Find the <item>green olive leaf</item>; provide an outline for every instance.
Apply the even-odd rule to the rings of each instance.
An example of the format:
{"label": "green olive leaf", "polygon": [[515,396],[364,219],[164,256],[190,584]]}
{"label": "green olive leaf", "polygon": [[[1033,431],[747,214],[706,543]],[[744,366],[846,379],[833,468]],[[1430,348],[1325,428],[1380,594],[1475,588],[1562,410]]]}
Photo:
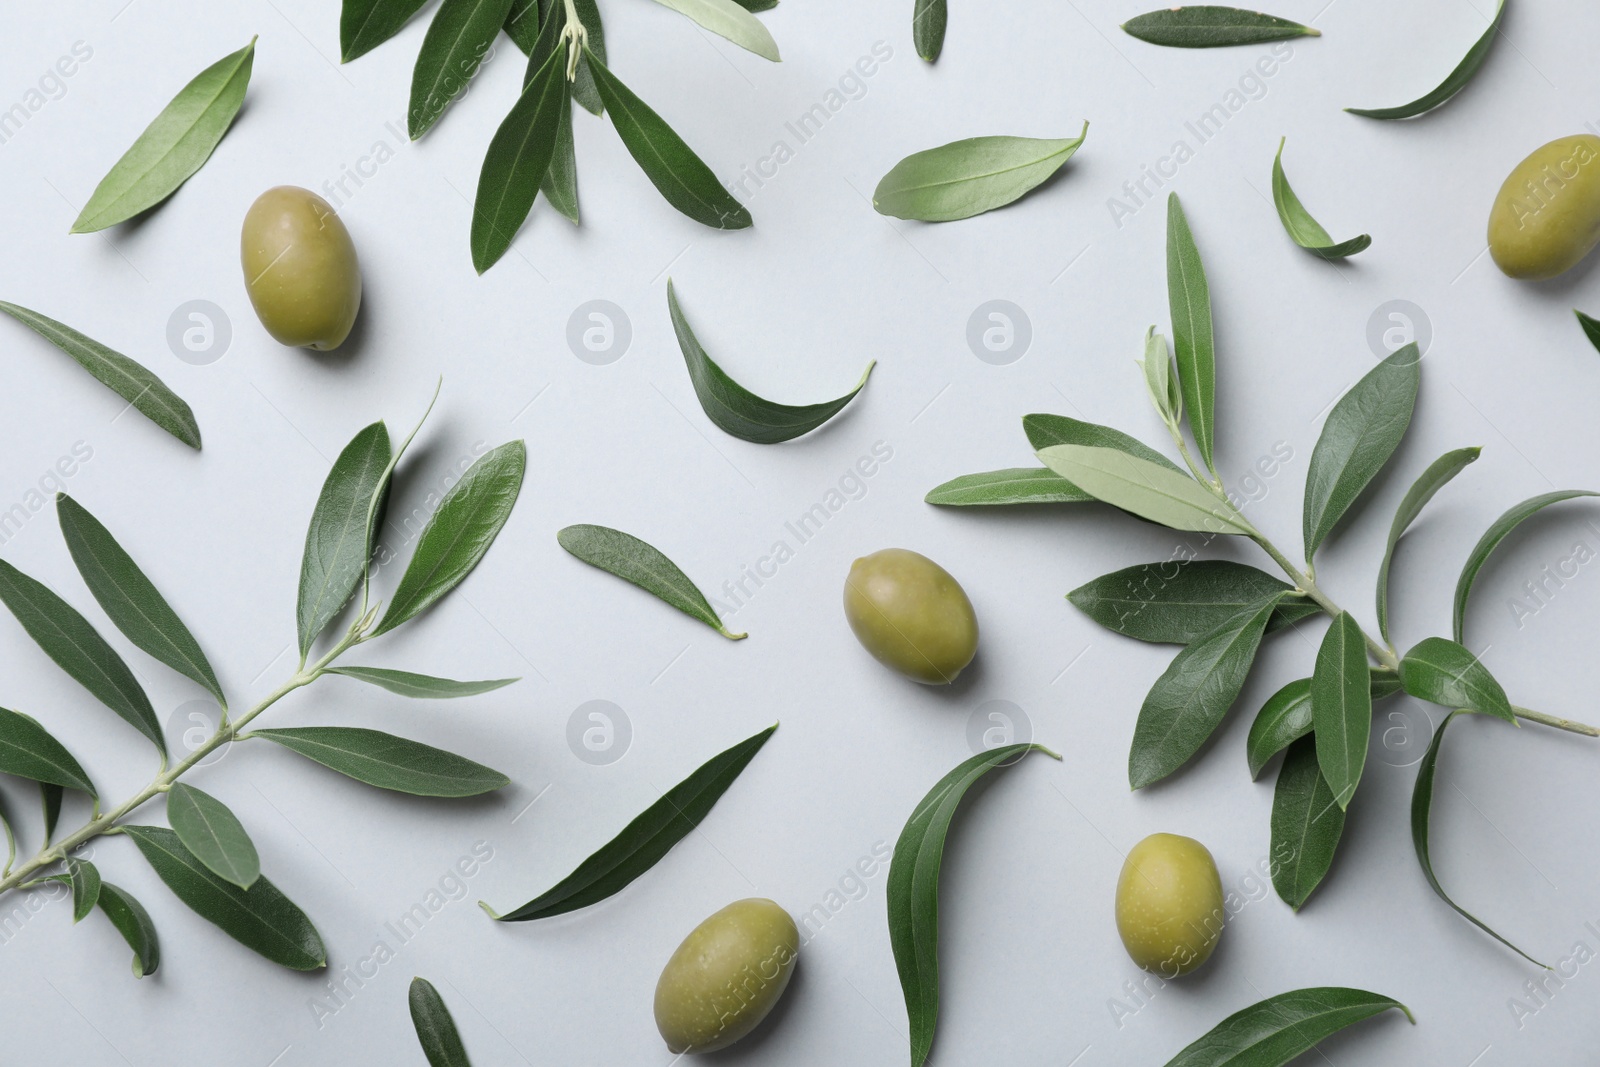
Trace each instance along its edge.
{"label": "green olive leaf", "polygon": [[1167,1067],[1282,1067],[1326,1038],[1354,1024],[1392,1009],[1401,1011],[1409,1021],[1415,1021],[1408,1009],[1398,1001],[1371,992],[1341,987],[1321,987],[1296,990],[1271,997],[1231,1015],[1168,1062]]}
{"label": "green olive leaf", "polygon": [[1457,643],[1464,643],[1464,623],[1468,601],[1477,576],[1489,558],[1502,541],[1522,523],[1547,507],[1567,500],[1600,496],[1598,492],[1581,490],[1564,490],[1543,494],[1527,499],[1508,510],[1495,520],[1472,549],[1459,577],[1454,595],[1453,616],[1453,632]]}
{"label": "green olive leaf", "polygon": [[395,36],[429,0],[343,0],[340,22],[341,62],[350,62]]}
{"label": "green olive leaf", "polygon": [[140,902],[126,891],[111,883],[102,881],[97,898],[98,905],[133,951],[132,969],[135,977],[140,978],[156,973],[160,963],[159,939],[152,920]]}
{"label": "green olive leaf", "polygon": [[1217,534],[1255,535],[1256,531],[1232,505],[1212,493],[1185,474],[1112,448],[1075,445],[1056,445],[1039,450],[1038,457],[1049,468],[1101,501],[1172,529]]}
{"label": "green olive leaf", "polygon": [[255,44],[254,37],[248,45],[211,65],[189,82],[158,115],[99,183],[72,227],[72,234],[98,231],[131,218],[166,200],[203,166],[230,127],[241,108],[252,73]]}
{"label": "green olive leaf", "polygon": [[1190,644],[1271,595],[1283,597],[1268,627],[1269,632],[1322,611],[1319,606],[1305,597],[1283,596],[1294,592],[1289,585],[1256,568],[1226,560],[1169,561],[1138,565],[1102,576],[1066,594],[1072,604],[1106,629],[1138,640],[1157,643]]}
{"label": "green olive leaf", "polygon": [[711,758],[634,819],[624,829],[549,890],[502,916],[480,901],[480,905],[496,921],[519,922],[545,918],[584,908],[613,896],[650,869],[701,822],[778,728],[775,724]]}
{"label": "green olive leaf", "polygon": [[1202,259],[1180,201],[1174,192],[1168,197],[1167,236],[1167,281],[1175,362],[1188,422],[1203,464],[1214,474],[1215,343],[1209,285]]}
{"label": "green olive leaf", "polygon": [[1272,173],[1273,199],[1283,227],[1296,244],[1319,257],[1328,260],[1342,259],[1363,251],[1371,245],[1371,237],[1365,234],[1342,242],[1334,242],[1329,234],[1309,213],[1291,187],[1282,166],[1281,159],[1286,138],[1281,138]]}
{"label": "green olive leaf", "polygon": [[839,398],[819,403],[795,406],[776,403],[758,396],[738,384],[709,356],[698,341],[681,309],[670,277],[667,289],[669,311],[676,336],[701,406],[713,423],[730,435],[752,443],[773,444],[791,440],[819,428],[845,408],[865,386],[875,366],[871,361],[853,390]]}
{"label": "green olive leaf", "polygon": [[1506,0],[1500,0],[1495,15],[1487,29],[1457,66],[1438,87],[1414,101],[1397,107],[1377,109],[1345,108],[1347,112],[1366,117],[1385,120],[1404,119],[1421,115],[1442,105],[1463,89],[1484,63],[1498,34],[1506,6]]}
{"label": "green olive leaf", "polygon": [[356,679],[400,695],[418,699],[441,699],[473,696],[500,689],[519,680],[512,678],[477,681],[459,681],[399,670],[349,665],[326,667],[326,672]]}
{"label": "green olive leaf", "polygon": [[1014,744],[986,751],[967,759],[942,778],[919,802],[896,841],[887,882],[888,920],[891,943],[910,1022],[910,1067],[923,1067],[933,1045],[939,1007],[938,917],[940,869],[949,828],[961,801],[969,788],[994,768],[1013,764],[1034,750],[1060,760],[1060,756],[1038,744]]}
{"label": "green olive leaf", "polygon": [[72,891],[74,924],[82,921],[93,909],[99,899],[103,883],[98,870],[93,863],[87,860],[69,856],[64,861],[64,868]]}
{"label": "green olive leaf", "polygon": [[1096,499],[1047,468],[1014,468],[959,476],[932,489],[923,497],[926,503],[945,506],[989,506],[1031,504],[1087,502]]}
{"label": "green olive leaf", "polygon": [[660,4],[684,15],[704,28],[759,56],[773,62],[780,62],[779,49],[769,30],[745,8],[731,0],[655,0]]}
{"label": "green olive leaf", "polygon": [[1440,724],[1420,764],[1414,787],[1411,808],[1411,829],[1415,851],[1426,880],[1437,896],[1459,914],[1488,935],[1537,966],[1549,968],[1524,952],[1459,905],[1447,894],[1438,880],[1432,867],[1429,834],[1434,789],[1439,753],[1447,727],[1463,712],[1451,711]]}
{"label": "green olive leaf", "polygon": [[[0,771],[48,785],[76,789],[96,798],[98,794],[87,773],[71,753],[33,717],[20,712],[0,708]],[[53,832],[54,824],[48,813],[53,805],[55,812],[59,816],[60,797],[59,792],[52,803],[47,797],[47,836]]]}
{"label": "green olive leaf", "polygon": [[473,265],[481,275],[505,254],[532,208],[533,203],[550,170],[557,149],[563,112],[570,124],[570,90],[565,74],[565,56],[557,50],[545,60],[492,138],[481,169],[473,210],[470,242]]}
{"label": "green olive leaf", "polygon": [[941,53],[947,26],[947,0],[915,0],[912,28],[914,44],[919,57],[930,63],[935,62]]}
{"label": "green olive leaf", "polygon": [[364,784],[409,795],[454,798],[477,796],[503,788],[510,780],[499,772],[461,756],[408,739],[370,729],[342,727],[305,727],[253,730],[242,736],[264,738]]}
{"label": "green olive leaf", "polygon": [[346,606],[366,572],[374,549],[375,524],[369,522],[373,501],[386,487],[386,476],[395,457],[388,430],[381,420],[362,429],[348,444],[334,462],[320,492],[307,532],[298,589],[297,626],[300,655],[304,658],[319,635]]}
{"label": "green olive leaf", "polygon": [[[1252,724],[1247,740],[1247,757],[1252,780],[1258,779],[1261,771],[1272,757],[1295,741],[1311,733],[1313,728],[1313,714],[1310,677],[1289,682],[1271,696],[1263,705]],[[1369,688],[1371,698],[1375,703],[1401,691],[1398,677],[1393,671],[1370,671]]]}
{"label": "green olive leaf", "polygon": [[56,499],[59,524],[67,547],[84,582],[113,623],[137,647],[205,688],[226,708],[226,699],[212,668],[195,638],[150,580],[104,526],[94,516],[66,494],[58,493]]}
{"label": "green olive leaf", "polygon": [[1317,743],[1312,737],[1303,737],[1289,744],[1275,787],[1271,817],[1271,853],[1277,860],[1271,869],[1272,883],[1280,898],[1297,912],[1325,877],[1330,868],[1347,818],[1319,767]]}
{"label": "green olive leaf", "polygon": [[64,798],[64,789],[61,785],[47,782],[40,782],[45,845],[48,846],[53,838],[59,819]]}
{"label": "green olive leaf", "polygon": [[1183,474],[1182,469],[1169,459],[1137,439],[1113,428],[1054,414],[1036,413],[1023,416],[1023,427],[1030,444],[1035,451],[1056,445],[1068,444],[1115,449]]}
{"label": "green olive leaf", "polygon": [[[551,6],[550,0],[513,0],[502,28],[524,55],[530,54],[544,27],[545,19],[544,10]],[[346,12],[351,0],[346,0]]]}
{"label": "green olive leaf", "polygon": [[197,450],[201,449],[201,436],[191,408],[154,374],[140,364],[67,326],[27,308],[0,300],[0,310],[33,330],[71,357],[99,381],[119,395],[143,415],[183,443]]}
{"label": "green olive leaf", "polygon": [[1575,314],[1585,335],[1593,346],[1600,351],[1600,321],[1578,310],[1574,309]]}
{"label": "green olive leaf", "polygon": [[1181,425],[1183,414],[1183,401],[1179,377],[1174,368],[1173,359],[1166,338],[1152,326],[1147,330],[1144,359],[1138,361],[1145,378],[1148,398],[1165,423],[1174,430]]}
{"label": "green olive leaf", "polygon": [[748,634],[730,632],[702,593],[677,565],[648,543],[621,531],[597,525],[580,524],[566,527],[558,532],[558,541],[565,550],[582,561],[623,579],[645,590],[683,613],[704,623],[729,639],[744,639]]}
{"label": "green olive leaf", "polygon": [[1146,696],[1140,710],[1129,755],[1129,782],[1137,790],[1163,779],[1188,762],[1214,732],[1237,699],[1252,666],[1268,622],[1281,596],[1275,593],[1255,603],[1180,651]]}
{"label": "green olive leaf", "polygon": [[172,829],[184,846],[212,872],[241,889],[248,889],[260,876],[260,863],[257,851],[247,832],[234,814],[220,800],[183,782],[175,782],[167,794],[167,816]]}
{"label": "green olive leaf", "polygon": [[40,648],[79,684],[146,737],[165,755],[165,740],[150,701],[127,664],[82,615],[45,586],[0,559],[0,597]]}
{"label": "green olive leaf", "polygon": [[161,827],[130,825],[121,828],[121,832],[131,838],[160,878],[182,902],[236,940],[271,961],[292,970],[309,971],[326,967],[326,950],[320,935],[303,911],[280,892],[270,880],[260,876],[247,891],[226,881],[209,869],[186,848],[175,832]]}
{"label": "green olive leaf", "polygon": [[1331,409],[1311,456],[1304,499],[1303,530],[1306,557],[1308,561],[1391,457],[1409,426],[1420,384],[1420,354],[1414,342],[1389,355],[1352,387]]}
{"label": "green olive leaf", "polygon": [[413,141],[423,136],[438,120],[451,103],[466,89],[490,50],[510,11],[512,0],[443,0],[428,28],[414,67],[408,111],[408,134]]}
{"label": "green olive leaf", "polygon": [[1399,665],[1400,680],[1406,693],[1449,709],[1469,711],[1494,716],[1517,725],[1516,716],[1502,687],[1477,657],[1459,643],[1443,638],[1424,639],[1404,654]]}
{"label": "green olive leaf", "polygon": [[1371,732],[1372,706],[1369,670],[1364,636],[1358,622],[1347,612],[1340,612],[1325,634],[1316,658],[1311,687],[1316,752],[1322,776],[1342,810],[1348,808],[1364,769]]}
{"label": "green olive leaf", "polygon": [[946,222],[969,218],[1013,203],[1051,178],[1076,152],[1085,140],[1088,122],[1076,138],[1046,139],[1005,136],[988,136],[965,139],[912,154],[899,162],[880,180],[873,194],[873,206],[879,213],[898,218],[930,222]]}
{"label": "green olive leaf", "polygon": [[410,985],[408,995],[409,1010],[418,1039],[430,1067],[470,1067],[470,1062],[452,1016],[435,987],[422,977],[414,977]]}
{"label": "green olive leaf", "polygon": [[554,152],[540,187],[548,202],[564,217],[576,225],[581,223],[577,178],[575,147],[572,129],[572,109],[570,105],[560,111]]}
{"label": "green olive leaf", "polygon": [[1478,458],[1482,448],[1470,447],[1448,452],[1431,464],[1409,489],[1396,511],[1391,526],[1377,581],[1376,610],[1381,635],[1386,642],[1390,639],[1388,621],[1388,579],[1395,550],[1400,539],[1434,495],[1464,469]]}
{"label": "green olive leaf", "polygon": [[591,48],[584,51],[594,77],[597,90],[625,147],[667,202],[689,218],[709,227],[720,229],[742,229],[753,225],[750,213],[725,189],[712,171],[665,122],[607,68]]}
{"label": "green olive leaf", "polygon": [[1223,6],[1202,5],[1162,9],[1135,17],[1121,26],[1129,35],[1156,45],[1186,48],[1206,48],[1245,45],[1291,39],[1304,36],[1320,36],[1320,31],[1276,16]]}

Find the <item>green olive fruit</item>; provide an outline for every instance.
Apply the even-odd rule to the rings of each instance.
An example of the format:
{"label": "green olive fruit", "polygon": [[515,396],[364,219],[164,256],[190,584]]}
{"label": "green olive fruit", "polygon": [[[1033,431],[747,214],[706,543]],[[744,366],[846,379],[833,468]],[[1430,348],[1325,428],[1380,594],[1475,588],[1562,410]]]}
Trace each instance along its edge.
{"label": "green olive fruit", "polygon": [[260,321],[274,339],[285,345],[326,350],[337,348],[349,335],[361,304],[362,282],[355,248],[347,229],[327,202],[310,191],[292,186],[278,186],[265,191],[247,211],[241,233],[241,258],[248,294]]}
{"label": "green olive fruit", "polygon": [[1490,214],[1488,229],[1489,248],[1494,261],[1507,276],[1522,279],[1548,279],[1565,272],[1585,258],[1600,240],[1600,137],[1584,134],[1557,139],[1537,149],[1513,170],[1500,189]]}
{"label": "green olive fruit", "polygon": [[799,948],[798,930],[790,915],[774,902],[760,897],[736,901],[708,917],[685,938],[664,967],[655,991],[654,1012],[658,1029],[672,1054],[699,1053],[725,1048],[750,1033],[774,1007],[790,980]]}
{"label": "green olive fruit", "polygon": [[1189,973],[1205,962],[1219,941],[1225,916],[1222,887],[1214,859],[1203,845],[1189,837],[1160,833],[1145,838],[1130,851],[1121,870],[1116,892],[1116,924],[1126,950],[1138,967],[1169,979]]}
{"label": "green olive fruit", "polygon": [[950,684],[976,655],[979,628],[972,605],[958,581],[932,560],[906,549],[885,549],[853,561],[844,589],[844,609],[850,627],[864,648],[883,664],[916,681],[928,684]]}

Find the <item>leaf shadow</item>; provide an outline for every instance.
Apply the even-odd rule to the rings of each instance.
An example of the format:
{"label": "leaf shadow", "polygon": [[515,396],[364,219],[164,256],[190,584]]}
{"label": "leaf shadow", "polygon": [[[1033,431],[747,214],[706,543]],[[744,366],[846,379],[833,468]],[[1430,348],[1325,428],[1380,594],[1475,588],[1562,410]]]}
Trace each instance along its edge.
{"label": "leaf shadow", "polygon": [[[741,1064],[755,1061],[765,1053],[770,1053],[769,1044],[785,1039],[772,1036],[782,1030],[785,1018],[795,1010],[795,1003],[801,999],[807,981],[805,965],[797,961],[788,984],[778,1001],[752,1032],[728,1047],[696,1057],[700,1062],[711,1064]],[[803,945],[800,955],[804,955]]]}

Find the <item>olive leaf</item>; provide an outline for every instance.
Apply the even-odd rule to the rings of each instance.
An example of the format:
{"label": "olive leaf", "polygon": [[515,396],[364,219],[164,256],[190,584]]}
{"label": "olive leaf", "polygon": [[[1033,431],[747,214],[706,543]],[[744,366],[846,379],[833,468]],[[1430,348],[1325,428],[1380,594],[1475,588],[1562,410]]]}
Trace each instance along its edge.
{"label": "olive leaf", "polygon": [[1291,187],[1282,166],[1281,159],[1286,138],[1281,138],[1272,173],[1273,199],[1283,227],[1296,244],[1323,259],[1332,260],[1345,258],[1363,251],[1371,245],[1371,237],[1365,234],[1342,242],[1334,242],[1329,234],[1309,213]]}
{"label": "olive leaf", "polygon": [[989,136],[970,138],[912,154],[901,160],[880,180],[873,194],[873,206],[880,214],[931,223],[961,220],[1005,206],[1028,194],[1056,173],[1085,141],[1088,122],[1076,138],[1046,139],[1005,136]]}
{"label": "olive leaf", "polygon": [[350,62],[393,37],[430,0],[343,0],[340,22],[341,62]]}
{"label": "olive leaf", "polygon": [[[33,717],[10,709],[0,708],[0,771],[47,785],[76,789],[96,798],[98,794],[87,773],[72,754]],[[47,798],[46,812],[52,808],[59,814],[60,797],[58,793],[53,801]],[[53,820],[47,816],[47,837],[53,830]]]}
{"label": "olive leaf", "polygon": [[563,112],[570,124],[570,92],[565,73],[565,57],[560,50],[552,52],[525,87],[520,98],[495,133],[482,165],[473,210],[470,240],[473,265],[480,275],[504,256],[527,217],[555,156]]}
{"label": "olive leaf", "polygon": [[408,1005],[416,1034],[430,1067],[470,1067],[470,1062],[452,1016],[435,987],[425,979],[416,976],[411,982],[408,993]]}
{"label": "olive leaf", "polygon": [[914,44],[919,57],[930,63],[936,61],[941,51],[947,27],[947,0],[915,0],[912,28]]}
{"label": "olive leaf", "polygon": [[570,104],[559,112],[555,146],[548,168],[540,185],[540,190],[555,210],[576,225],[581,221],[577,180],[575,145],[572,129],[573,110]]}
{"label": "olive leaf", "polygon": [[[545,21],[545,10],[552,6],[549,0],[513,0],[502,28],[524,54],[530,54],[544,27]],[[346,0],[347,10],[350,0]]]}
{"label": "olive leaf", "polygon": [[129,358],[63,324],[29,309],[0,300],[0,310],[33,330],[71,357],[103,384],[128,401],[131,406],[180,441],[198,451],[201,447],[201,436],[191,408],[148,369]]}
{"label": "olive leaf", "polygon": [[1578,310],[1574,309],[1575,314],[1585,335],[1593,346],[1600,351],[1600,321]]}
{"label": "olive leaf", "polygon": [[777,723],[711,758],[634,819],[624,829],[549,890],[507,913],[501,915],[480,901],[480,906],[496,921],[519,922],[545,918],[584,908],[613,896],[649,870],[700,823],[777,729]]}
{"label": "olive leaf", "polygon": [[1470,711],[1497,717],[1517,725],[1516,716],[1502,687],[1477,657],[1457,642],[1436,637],[1423,640],[1406,652],[1400,661],[1399,672],[1402,685],[1406,693],[1449,709]]}
{"label": "olive leaf", "polygon": [[613,74],[591,49],[584,49],[601,98],[625,147],[668,203],[693,220],[716,229],[741,229],[753,225],[751,215],[722,185],[711,170],[664,121]]}
{"label": "olive leaf", "polygon": [[430,23],[414,67],[408,111],[408,134],[413,141],[419,139],[435,124],[455,98],[462,93],[475,75],[507,18],[513,0],[443,0]]}
{"label": "olive leaf", "polygon": [[1215,371],[1214,335],[1209,285],[1202,260],[1180,200],[1174,192],[1168,197],[1167,236],[1167,282],[1175,359],[1185,411],[1202,463],[1215,474],[1213,457],[1214,441]]}
{"label": "olive leaf", "polygon": [[1459,914],[1488,935],[1537,966],[1549,968],[1524,952],[1459,905],[1447,894],[1438,880],[1432,867],[1429,834],[1434,789],[1439,753],[1446,730],[1462,711],[1452,711],[1440,723],[1420,764],[1414,787],[1411,808],[1411,829],[1415,851],[1426,880],[1436,895]]}
{"label": "olive leaf", "polygon": [[1252,666],[1268,622],[1281,596],[1275,593],[1258,601],[1180,651],[1146,696],[1140,710],[1129,755],[1129,782],[1137,790],[1167,777],[1192,758],[1220,724],[1239,695]]}
{"label": "olive leaf", "polygon": [[473,696],[500,689],[519,680],[515,678],[496,679],[480,681],[459,681],[398,670],[350,665],[326,667],[326,673],[341,675],[369,683],[403,696],[420,699],[441,699]]}
{"label": "olive leaf", "polygon": [[732,0],[655,0],[660,4],[686,16],[704,28],[759,56],[774,62],[780,61],[779,49],[769,30],[747,10]]}
{"label": "olive leaf", "polygon": [[206,688],[225,709],[226,698],[212,668],[195,638],[149,579],[104,526],[94,516],[66,494],[58,493],[56,499],[58,518],[65,543],[84,582],[112,622],[136,647]]}
{"label": "olive leaf", "polygon": [[155,826],[126,825],[120,831],[131,838],[163,882],[187,906],[245,946],[273,962],[292,970],[309,971],[326,967],[326,951],[322,939],[308,917],[266,877],[259,877],[247,891],[222,879],[195,857],[173,831]]}
{"label": "olive leaf", "polygon": [[376,525],[369,520],[373,502],[385,489],[394,454],[387,427],[380,420],[357,433],[332,464],[314,508],[306,536],[297,596],[297,630],[300,655],[304,659],[319,635],[345,607],[367,570],[374,548]]}
{"label": "olive leaf", "polygon": [[164,756],[166,752],[165,740],[150,701],[127,664],[83,616],[48,588],[0,559],[0,597],[40,648],[79,684],[151,741]]}
{"label": "olive leaf", "polygon": [[755,395],[737,383],[708,355],[695,336],[678,302],[673,282],[669,277],[667,289],[669,311],[676,336],[702,409],[715,425],[730,435],[752,443],[769,444],[785,442],[815,430],[830,420],[847,406],[865,386],[877,361],[871,361],[853,390],[837,399],[814,404],[795,406],[776,403]]}
{"label": "olive leaf", "polygon": [[1366,760],[1371,729],[1372,701],[1366,648],[1361,628],[1349,613],[1341,611],[1327,630],[1316,657],[1310,692],[1312,702],[1316,752],[1322,775],[1341,809],[1347,809],[1359,782]]}
{"label": "olive leaf", "polygon": [[1444,104],[1465,87],[1485,61],[1499,32],[1499,28],[1505,12],[1506,0],[1499,0],[1495,15],[1487,29],[1458,64],[1438,87],[1414,101],[1397,107],[1376,109],[1345,108],[1347,112],[1366,117],[1385,120],[1404,119],[1421,115]]}
{"label": "olive leaf", "polygon": [[675,563],[648,543],[621,531],[597,525],[581,524],[566,527],[558,532],[558,541],[565,550],[584,562],[621,578],[645,590],[683,613],[704,623],[729,639],[744,639],[748,634],[730,632],[702,593]]}
{"label": "olive leaf", "polygon": [[1316,742],[1312,737],[1303,737],[1289,744],[1275,787],[1271,817],[1271,848],[1275,861],[1270,871],[1274,887],[1282,900],[1298,911],[1325,877],[1330,868],[1344,828],[1346,815],[1320,769]]}
{"label": "olive leaf", "polygon": [[[1256,568],[1225,560],[1170,561],[1138,565],[1102,576],[1066,594],[1069,602],[1105,628],[1140,641],[1188,645],[1267,597],[1293,593],[1292,587]],[[1268,632],[1322,611],[1320,607],[1305,597],[1284,597],[1273,615]]]}
{"label": "olive leaf", "polygon": [[1409,426],[1420,384],[1420,356],[1416,343],[1410,343],[1383,360],[1351,388],[1331,409],[1312,454],[1306,481],[1303,518],[1305,554],[1308,561],[1393,454]]}
{"label": "olive leaf", "polygon": [[[521,51],[530,57],[529,76],[533,73],[553,49],[566,22],[561,0],[514,0],[504,28]],[[587,34],[587,45],[603,62],[606,58],[605,33],[599,9],[594,0],[574,0],[574,7]],[[603,113],[603,107],[585,59],[580,56],[571,91],[574,100],[596,115]],[[547,34],[545,42],[541,44],[541,37]]]}
{"label": "olive leaf", "polygon": [[1166,338],[1152,326],[1147,331],[1144,358],[1138,362],[1145,377],[1148,398],[1165,423],[1175,432],[1181,424],[1183,415],[1183,400],[1180,382]]}
{"label": "olive leaf", "polygon": [[[1312,733],[1314,721],[1310,678],[1302,678],[1288,683],[1272,695],[1263,705],[1252,724],[1247,738],[1246,749],[1251,779],[1255,780],[1270,759],[1298,739]],[[1371,699],[1375,702],[1393,695],[1401,690],[1399,679],[1393,671],[1370,671],[1369,690]]]}
{"label": "olive leaf", "polygon": [[172,784],[167,796],[167,816],[172,829],[184,846],[212,872],[241,889],[248,889],[260,876],[259,856],[247,832],[234,814],[220,800],[183,782]]}
{"label": "olive leaf", "polygon": [[254,36],[248,45],[214,63],[192,79],[159,114],[99,183],[71,228],[72,234],[98,231],[131,218],[166,200],[203,166],[230,127],[242,105],[251,76],[256,40]]}
{"label": "olive leaf", "polygon": [[64,798],[64,789],[61,785],[40,781],[40,786],[44,832],[44,842],[47,847],[53,838],[59,819]]}
{"label": "olive leaf", "polygon": [[501,773],[459,755],[376,730],[345,727],[302,727],[252,730],[244,737],[261,737],[364,784],[410,795],[455,798],[475,796],[501,789],[511,781]]}
{"label": "olive leaf", "polygon": [[1388,621],[1388,579],[1395,550],[1399,540],[1427,504],[1439,490],[1479,457],[1481,448],[1469,447],[1448,452],[1432,463],[1409,489],[1397,509],[1391,525],[1377,580],[1376,609],[1380,633],[1386,642],[1390,639]]}
{"label": "olive leaf", "polygon": [[887,884],[889,934],[910,1022],[911,1067],[922,1067],[931,1052],[939,1009],[938,921],[938,883],[947,834],[959,804],[971,786],[994,768],[1013,764],[1034,750],[1058,760],[1062,757],[1040,745],[1024,743],[1004,746],[974,755],[946,775],[919,802],[899,836],[893,852]]}
{"label": "olive leaf", "polygon": [[945,506],[988,506],[1030,504],[1087,502],[1096,499],[1047,468],[1013,468],[959,476],[932,489],[923,497],[926,503]]}
{"label": "olive leaf", "polygon": [[1253,535],[1257,532],[1231,504],[1216,496],[1187,475],[1112,448],[1076,445],[1055,445],[1040,450],[1037,455],[1047,467],[1104,502],[1172,529],[1217,534]]}
{"label": "olive leaf", "polygon": [[99,898],[103,883],[98,870],[93,863],[87,860],[69,856],[63,862],[70,887],[72,891],[74,924],[82,921],[93,909]]}
{"label": "olive leaf", "polygon": [[1281,1067],[1328,1037],[1356,1023],[1392,1009],[1402,1012],[1409,1021],[1416,1022],[1408,1009],[1398,1001],[1374,993],[1343,987],[1317,987],[1290,991],[1262,1001],[1233,1014],[1170,1060],[1166,1067]]}
{"label": "olive leaf", "polygon": [[1202,5],[1162,9],[1135,17],[1122,25],[1125,32],[1134,37],[1156,45],[1187,48],[1205,48],[1244,45],[1291,39],[1304,36],[1320,36],[1320,31],[1276,16],[1223,6]]}
{"label": "olive leaf", "polygon": [[126,891],[111,883],[102,880],[96,903],[133,950],[132,969],[135,977],[140,978],[156,973],[160,963],[159,939],[152,920],[140,902]]}
{"label": "olive leaf", "polygon": [[1022,417],[1023,428],[1030,444],[1036,452],[1055,445],[1070,444],[1114,449],[1180,473],[1184,473],[1174,462],[1137,439],[1113,428],[1055,414],[1035,413]]}
{"label": "olive leaf", "polygon": [[1471,550],[1460,574],[1454,595],[1453,614],[1453,633],[1458,644],[1464,642],[1464,624],[1467,605],[1476,577],[1493,552],[1505,538],[1526,520],[1551,505],[1573,499],[1600,496],[1598,492],[1581,490],[1562,490],[1539,495],[1525,500],[1508,510],[1495,520]]}

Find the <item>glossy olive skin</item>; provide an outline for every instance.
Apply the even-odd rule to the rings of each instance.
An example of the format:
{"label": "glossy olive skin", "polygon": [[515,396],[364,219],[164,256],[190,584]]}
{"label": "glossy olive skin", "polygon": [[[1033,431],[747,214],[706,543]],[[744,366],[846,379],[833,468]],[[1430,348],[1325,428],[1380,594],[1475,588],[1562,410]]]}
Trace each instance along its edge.
{"label": "glossy olive skin", "polygon": [[1515,279],[1550,279],[1579,264],[1600,241],[1600,137],[1584,134],[1557,139],[1537,149],[1513,170],[1499,191],[1490,214],[1488,236],[1491,255],[1502,272]]}
{"label": "glossy olive skin", "polygon": [[1116,924],[1126,950],[1137,966],[1168,979],[1184,975],[1199,967],[1210,956],[1220,937],[1225,916],[1223,890],[1214,860],[1208,850],[1194,839],[1160,832],[1143,839],[1128,853],[1116,889]]}
{"label": "glossy olive skin", "polygon": [[864,648],[885,666],[924,684],[951,684],[975,656],[978,640],[978,623],[971,602],[956,579],[929,558],[905,549],[885,549],[854,561],[844,589],[844,610],[851,629]]}
{"label": "glossy olive skin", "polygon": [[264,192],[247,211],[241,233],[241,258],[247,291],[260,321],[272,337],[284,345],[329,350],[337,348],[349,335],[361,305],[362,281],[355,248],[347,229],[327,202],[310,191],[292,186],[278,186]]}
{"label": "glossy olive skin", "polygon": [[750,898],[731,903],[705,920],[686,937],[664,967],[655,991],[654,1014],[660,1034],[673,1054],[709,1052],[729,1046],[751,1032],[773,1008],[789,983],[797,958],[800,937],[793,919],[775,902],[762,898]]}

